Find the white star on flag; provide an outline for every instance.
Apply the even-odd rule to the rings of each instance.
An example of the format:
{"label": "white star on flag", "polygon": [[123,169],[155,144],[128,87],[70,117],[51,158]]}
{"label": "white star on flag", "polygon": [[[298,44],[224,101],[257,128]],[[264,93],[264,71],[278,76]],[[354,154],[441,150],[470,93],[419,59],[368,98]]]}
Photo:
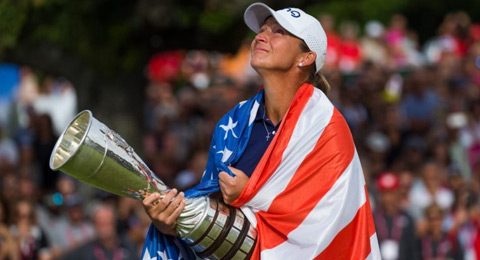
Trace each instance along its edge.
{"label": "white star on flag", "polygon": [[233,123],[233,121],[231,117],[229,117],[228,125],[220,125],[219,127],[223,129],[225,132],[224,140],[226,140],[228,136],[228,132],[231,131],[233,136],[236,138],[238,138],[235,133],[234,134],[233,128],[235,128],[238,122]]}
{"label": "white star on flag", "polygon": [[151,258],[148,250],[149,249],[145,250],[145,252],[144,256],[142,260],[157,260],[157,257],[155,257]]}
{"label": "white star on flag", "polygon": [[222,162],[226,162],[233,152],[227,149],[229,148],[225,147],[223,151],[219,151],[216,153],[221,153],[222,155]]}
{"label": "white star on flag", "polygon": [[160,256],[161,260],[174,260],[169,258],[168,257],[166,251],[157,251],[158,255]]}
{"label": "white star on flag", "polygon": [[240,108],[248,101],[246,100],[242,101],[239,103],[239,108]]}

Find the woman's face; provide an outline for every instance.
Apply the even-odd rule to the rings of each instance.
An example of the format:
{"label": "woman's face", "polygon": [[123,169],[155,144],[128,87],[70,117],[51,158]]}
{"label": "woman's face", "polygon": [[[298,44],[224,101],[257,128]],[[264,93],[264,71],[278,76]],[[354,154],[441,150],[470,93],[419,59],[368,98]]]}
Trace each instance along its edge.
{"label": "woman's face", "polygon": [[297,66],[302,54],[305,53],[301,51],[300,46],[301,40],[291,34],[281,26],[277,22],[273,17],[269,17],[265,22],[257,35],[252,42],[251,47],[251,66],[258,71],[264,70],[271,71],[287,71]]}

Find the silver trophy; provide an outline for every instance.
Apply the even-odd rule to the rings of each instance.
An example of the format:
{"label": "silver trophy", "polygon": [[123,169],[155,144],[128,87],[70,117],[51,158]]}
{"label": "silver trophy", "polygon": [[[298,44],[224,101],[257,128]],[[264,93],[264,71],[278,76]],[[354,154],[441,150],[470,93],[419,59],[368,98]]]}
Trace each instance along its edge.
{"label": "silver trophy", "polygon": [[[157,192],[164,196],[170,190],[146,165],[122,137],[94,118],[90,111],[86,110],[79,113],[66,128],[57,142],[50,158],[50,169],[59,170],[77,179],[100,189],[119,195],[142,200],[146,194]],[[186,198],[186,207],[177,220],[176,230],[180,237],[184,241],[195,251],[197,256],[204,259],[249,259],[254,249],[257,233],[240,209],[229,206],[218,200],[205,196],[194,198]]]}

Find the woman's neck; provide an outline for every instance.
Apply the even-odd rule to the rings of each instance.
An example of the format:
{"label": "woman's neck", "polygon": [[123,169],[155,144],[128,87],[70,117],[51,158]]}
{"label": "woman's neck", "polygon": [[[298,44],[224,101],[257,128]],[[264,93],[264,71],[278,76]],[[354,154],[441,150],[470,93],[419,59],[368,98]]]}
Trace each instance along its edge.
{"label": "woman's neck", "polygon": [[271,120],[274,125],[278,124],[282,119],[290,106],[295,94],[299,88],[307,79],[301,79],[297,76],[293,75],[288,75],[288,73],[283,73],[282,76],[276,75],[263,75],[264,82],[265,100],[265,105],[266,113],[267,117]]}

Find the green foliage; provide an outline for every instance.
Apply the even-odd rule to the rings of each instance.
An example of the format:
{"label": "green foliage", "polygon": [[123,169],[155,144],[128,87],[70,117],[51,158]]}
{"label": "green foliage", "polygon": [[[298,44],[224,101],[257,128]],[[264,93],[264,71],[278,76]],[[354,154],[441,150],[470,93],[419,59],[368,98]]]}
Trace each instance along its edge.
{"label": "green foliage", "polygon": [[408,1],[402,0],[391,0],[387,1],[383,0],[365,0],[361,1],[360,10],[362,14],[362,18],[361,22],[367,22],[368,20],[375,19],[380,21],[385,24],[389,22],[391,15],[397,13],[401,13]]}
{"label": "green foliage", "polygon": [[[134,55],[143,55],[130,38],[133,32],[132,19],[135,13],[131,11],[135,5],[134,1],[120,0],[116,1],[108,0],[87,1],[71,0],[0,0],[0,50],[7,48],[12,48],[24,46],[35,46],[45,44],[55,46],[59,49],[70,53],[89,64],[94,68],[106,71],[122,69],[131,69],[134,63],[142,60]],[[141,66],[138,62],[136,66]]]}
{"label": "green foliage", "polygon": [[0,3],[0,53],[5,49],[14,47],[17,43],[19,36],[24,25],[26,21],[28,9],[28,2],[25,0],[2,0]]}
{"label": "green foliage", "polygon": [[233,20],[231,15],[222,10],[216,10],[212,11],[208,11],[203,13],[200,18],[200,28],[208,32],[216,33],[220,33],[224,31],[230,27],[232,23]]}
{"label": "green foliage", "polygon": [[[155,0],[0,0],[0,53],[21,48],[29,48],[43,44],[48,44],[69,53],[89,66],[102,71],[129,70],[143,66],[151,54],[165,49],[180,48],[211,48],[234,51],[239,44],[235,37],[241,39],[249,32],[244,24],[240,23],[245,7],[253,1],[235,0],[228,1],[216,0],[195,0],[191,1]],[[387,25],[392,14],[401,13],[406,15],[412,29],[418,32],[422,40],[433,35],[447,12],[462,9],[468,12],[475,22],[479,20],[480,1],[474,0],[440,1],[436,0],[326,0],[321,2],[310,0],[275,1],[280,7],[290,5],[302,7],[309,13],[316,15],[323,13],[330,13],[336,18],[337,26],[340,21],[353,20],[363,24],[369,20],[376,19]],[[218,39],[230,39],[222,42]],[[268,2],[274,6],[273,1]]]}

